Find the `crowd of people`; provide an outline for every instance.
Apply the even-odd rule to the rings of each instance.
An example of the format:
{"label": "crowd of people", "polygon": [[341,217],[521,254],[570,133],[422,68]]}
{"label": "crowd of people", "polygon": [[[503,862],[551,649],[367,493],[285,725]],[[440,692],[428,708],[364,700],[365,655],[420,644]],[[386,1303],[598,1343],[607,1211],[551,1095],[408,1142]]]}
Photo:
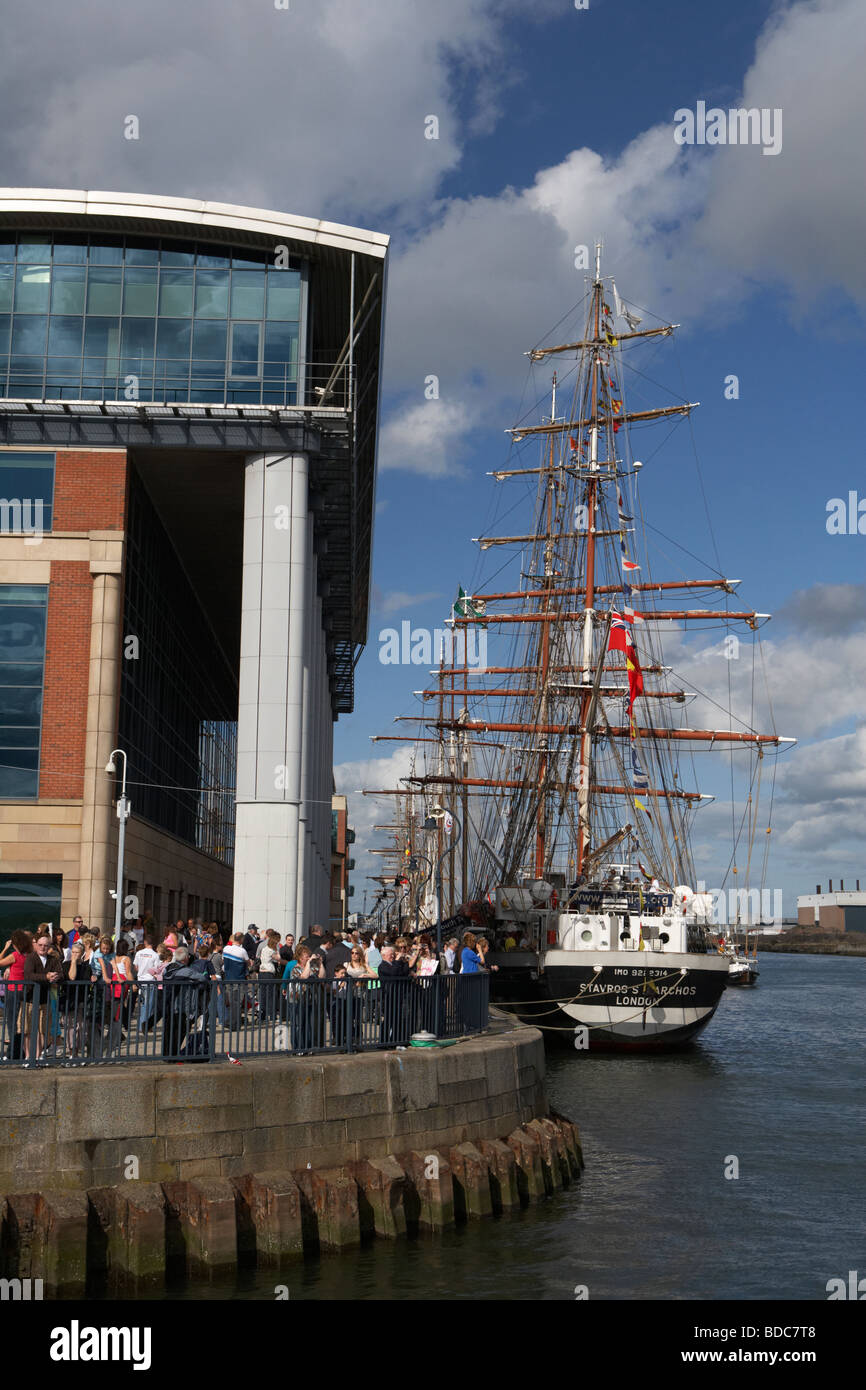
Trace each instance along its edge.
{"label": "crowd of people", "polygon": [[[353,931],[330,932],[315,924],[302,940],[251,924],[244,933],[192,918],[158,929],[151,918],[137,918],[117,934],[92,932],[78,915],[69,933],[44,923],[33,932],[17,929],[0,954],[1,1058],[32,1065],[53,1057],[102,1059],[118,1053],[133,1029],[145,1039],[162,1024],[162,1054],[202,1053],[213,981],[218,1023],[236,1031],[253,1021],[290,1023],[292,1050],[306,1052],[347,1041],[348,1028],[357,1042],[364,1027],[376,1023],[386,1039],[396,1037],[397,1021],[387,1018],[391,985],[400,980],[483,973],[498,968],[489,961],[489,940],[469,932],[449,939],[439,952],[429,932],[411,939],[405,935]],[[329,988],[319,992],[301,982],[324,981]],[[426,1012],[420,1023],[436,1023]]]}

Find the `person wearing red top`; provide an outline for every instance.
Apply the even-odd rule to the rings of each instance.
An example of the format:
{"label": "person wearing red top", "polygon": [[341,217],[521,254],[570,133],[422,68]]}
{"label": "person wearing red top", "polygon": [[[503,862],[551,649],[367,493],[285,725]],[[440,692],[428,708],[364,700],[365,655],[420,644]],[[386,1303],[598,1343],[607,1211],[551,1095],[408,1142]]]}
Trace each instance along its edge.
{"label": "person wearing red top", "polygon": [[130,958],[128,946],[124,940],[117,944],[114,956],[109,963],[103,955],[100,964],[104,983],[109,987],[114,1000],[109,1037],[109,1049],[119,1046],[121,1038],[126,1036],[129,1026],[129,1015],[133,999],[132,990],[135,977],[135,968]]}
{"label": "person wearing red top", "polygon": [[16,930],[0,955],[0,969],[6,969],[6,1007],[4,1013],[3,1053],[19,1059],[27,1044],[26,1038],[22,1038],[23,1004],[24,1000],[23,969],[27,954],[32,951],[32,937],[27,931]]}
{"label": "person wearing red top", "polygon": [[23,1056],[29,1058],[31,1008],[24,1006],[26,997],[29,1006],[31,991],[26,990],[26,984],[47,984],[59,978],[56,974],[47,972],[40,958],[35,952],[31,933],[23,930],[16,930],[0,957],[0,969],[9,967],[7,978],[7,1021],[5,1025],[6,1043],[12,1042],[12,1058]]}

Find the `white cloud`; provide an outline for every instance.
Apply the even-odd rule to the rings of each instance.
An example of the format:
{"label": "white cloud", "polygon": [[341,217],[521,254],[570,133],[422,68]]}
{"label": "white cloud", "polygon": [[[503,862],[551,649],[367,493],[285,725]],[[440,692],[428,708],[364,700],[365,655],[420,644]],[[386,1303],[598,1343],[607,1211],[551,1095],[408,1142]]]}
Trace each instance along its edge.
{"label": "white cloud", "polygon": [[443,597],[441,591],[433,591],[418,593],[411,593],[400,591],[392,591],[384,594],[378,594],[374,602],[374,613],[384,617],[397,613],[407,614],[411,610],[429,602]]}
{"label": "white cloud", "polygon": [[[725,660],[721,634],[710,647],[675,630],[665,637],[665,660],[674,667],[666,682],[670,688],[694,686],[703,693],[688,706],[685,723],[690,727],[727,729],[728,680],[734,710],[744,722],[731,728],[751,727],[798,738],[798,746],[780,757],[775,770],[770,887],[781,882],[805,892],[821,866],[851,874],[862,861],[866,788],[866,726],[863,722],[863,690],[866,685],[866,644],[863,639],[864,616],[860,586],[821,584],[795,594],[780,614],[793,626],[762,642],[763,656],[753,663],[751,645],[741,643],[739,659]],[[696,814],[694,841],[696,857],[701,863],[725,863],[731,836],[731,806],[722,790],[722,799]],[[714,780],[703,763],[698,769],[699,790],[720,791],[725,781],[717,766]],[[772,769],[770,753],[762,776],[762,815],[768,814]],[[758,861],[763,858],[764,823],[758,826]],[[848,614],[848,631],[839,631],[839,613]],[[747,765],[748,757],[735,755],[735,765]],[[742,803],[734,810],[737,822],[742,813]]]}
{"label": "white cloud", "polygon": [[[13,7],[4,18],[4,88],[0,146],[8,183],[162,192],[263,205],[311,216],[349,216],[379,221],[385,212],[412,215],[435,191],[443,175],[456,166],[473,122],[494,119],[491,79],[506,64],[501,21],[515,6],[511,0],[406,0],[291,0],[291,8],[278,11],[270,0],[240,7],[235,0],[209,0],[205,6],[150,0],[146,8],[89,0],[85,9],[55,0],[44,0],[37,8]],[[123,120],[130,113],[140,117],[140,140],[123,139]],[[553,12],[552,0],[539,1],[522,18],[531,23]],[[425,116],[439,117],[439,139],[425,139]]]}
{"label": "white cloud", "polygon": [[444,401],[439,399],[408,406],[387,421],[381,432],[379,450],[379,468],[384,471],[395,469],[436,477],[462,472],[461,459],[464,449],[463,441],[467,433],[479,420],[478,412],[464,400]]}
{"label": "white cloud", "polygon": [[866,9],[860,0],[813,0],[779,9],[759,40],[755,59],[744,80],[742,106],[783,110],[783,149],[775,158],[764,157],[759,149],[736,146],[714,150],[712,184],[697,237],[721,264],[789,283],[799,300],[810,302],[830,286],[840,286],[862,301],[866,300],[866,266],[862,257],[864,183],[866,179],[866,84],[863,80],[863,56],[866,45]]}
{"label": "white cloud", "polygon": [[[574,268],[574,247],[605,240],[603,272],[616,274],[623,295],[683,324],[686,334],[711,310],[717,323],[735,313],[761,276],[783,281],[794,293],[794,312],[801,313],[827,285],[840,286],[856,299],[866,299],[866,264],[862,256],[862,189],[866,180],[866,85],[862,80],[862,55],[866,41],[866,10],[860,0],[812,0],[782,8],[765,28],[736,105],[783,108],[783,149],[770,159],[757,146],[681,147],[673,140],[673,120],[642,133],[612,161],[587,148],[577,149],[522,189],[505,188],[496,196],[454,199],[439,204],[430,225],[392,259],[386,361],[388,387],[403,390],[435,371],[443,377],[443,398],[459,409],[469,382],[485,381],[485,411],[466,424],[509,424],[525,377],[525,352],[584,295],[584,276]],[[539,396],[550,375],[546,366],[537,379]]]}
{"label": "white cloud", "polygon": [[356,834],[354,853],[356,864],[352,877],[356,887],[355,898],[356,910],[362,910],[364,891],[372,897],[378,889],[378,885],[367,881],[367,875],[379,875],[383,870],[380,857],[369,854],[370,847],[390,844],[388,832],[374,831],[374,825],[393,823],[400,798],[392,796],[363,796],[362,791],[378,791],[403,787],[400,779],[411,772],[413,752],[410,745],[398,744],[388,755],[344,762],[335,766],[334,773],[337,792],[347,796],[349,821]]}
{"label": "white cloud", "polygon": [[[734,275],[714,279],[707,271],[707,254],[691,246],[685,228],[702,205],[706,174],[693,172],[666,125],[641,134],[616,160],[607,161],[590,149],[575,150],[559,165],[540,171],[528,189],[506,189],[499,196],[455,199],[443,204],[429,229],[392,258],[389,285],[389,311],[386,338],[386,381],[391,391],[422,390],[425,377],[434,372],[441,380],[439,447],[433,450],[432,464],[426,467],[411,443],[418,425],[435,426],[437,417],[419,405],[407,409],[402,402],[382,433],[386,466],[432,472],[453,471],[468,430],[486,426],[504,428],[514,422],[527,375],[526,353],[565,315],[557,334],[580,336],[587,272],[575,266],[577,246],[592,248],[597,237],[604,238],[603,274],[616,274],[622,296],[663,315],[667,303],[680,321],[685,303],[695,312],[710,299],[719,304],[731,298]],[[521,405],[532,413],[534,400],[549,391],[550,364],[536,368]]]}

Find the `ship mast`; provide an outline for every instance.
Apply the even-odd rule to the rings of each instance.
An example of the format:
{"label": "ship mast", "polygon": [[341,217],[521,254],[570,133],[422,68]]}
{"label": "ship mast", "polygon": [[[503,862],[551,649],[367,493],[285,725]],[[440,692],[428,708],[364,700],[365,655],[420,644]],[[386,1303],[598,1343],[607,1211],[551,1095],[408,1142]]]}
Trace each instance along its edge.
{"label": "ship mast", "polygon": [[[670,883],[693,881],[687,812],[713,797],[683,787],[679,762],[693,750],[741,747],[757,758],[790,742],[776,734],[759,733],[749,718],[737,718],[739,729],[709,728],[704,705],[692,722],[673,712],[702,695],[663,664],[660,632],[671,623],[744,622],[753,632],[768,615],[727,604],[740,582],[717,573],[708,578],[652,578],[645,540],[631,539],[640,465],[632,460],[629,429],[617,440],[620,428],[689,416],[691,403],[629,411],[624,399],[621,340],[638,349],[638,340],[667,338],[676,325],[636,331],[638,321],[615,298],[616,312],[634,331],[619,334],[606,298],[599,243],[575,341],[529,352],[533,362],[561,352],[577,357],[573,392],[563,411],[561,372],[552,376],[549,420],[517,423],[507,431],[514,447],[533,435],[547,435],[532,467],[495,469],[499,481],[535,476],[533,521],[524,534],[475,537],[481,551],[493,546],[528,547],[527,562],[501,589],[466,597],[461,589],[449,623],[466,644],[473,626],[514,642],[503,663],[470,669],[468,651],[441,662],[431,688],[414,692],[428,706],[410,719],[417,731],[375,737],[431,746],[431,755],[402,782],[430,801],[462,812],[461,857],[445,855],[441,912],[455,912],[459,874],[463,901],[483,898],[492,886],[541,877],[567,890],[575,878],[598,877],[601,858],[625,840],[624,852]],[[441,818],[436,829],[437,854],[444,848]],[[401,795],[389,787],[375,795]]]}
{"label": "ship mast", "polygon": [[587,490],[587,509],[586,588],[584,616],[581,672],[581,683],[584,687],[581,699],[581,725],[578,786],[578,828],[576,852],[576,871],[579,877],[583,870],[583,864],[590,842],[590,788],[592,741],[588,718],[592,694],[592,661],[595,567],[595,521],[598,462],[598,364],[602,286],[601,277],[601,245],[597,242],[595,280],[593,286],[592,314],[594,326],[591,369],[590,474]]}
{"label": "ship mast", "polygon": [[[544,552],[543,590],[545,595],[545,613],[550,615],[550,598],[554,575],[553,566],[554,544],[553,530],[554,472],[554,437],[551,433],[548,451],[548,474],[546,484],[546,534]],[[546,857],[547,809],[546,781],[548,773],[547,740],[542,738],[542,755],[539,762],[537,788],[537,812],[535,866],[536,878],[543,878]],[[542,726],[548,723],[550,646],[550,622],[542,624],[541,643],[541,658],[539,674],[539,689],[541,693],[539,722]],[[551,424],[556,424],[556,395],[557,377],[554,371],[552,385]]]}

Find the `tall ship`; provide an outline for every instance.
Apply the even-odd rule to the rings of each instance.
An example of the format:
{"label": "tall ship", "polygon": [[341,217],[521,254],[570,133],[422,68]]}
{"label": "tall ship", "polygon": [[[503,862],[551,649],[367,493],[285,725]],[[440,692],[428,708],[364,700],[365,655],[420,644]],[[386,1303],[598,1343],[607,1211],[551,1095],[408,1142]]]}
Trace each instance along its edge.
{"label": "tall ship", "polygon": [[[756,727],[762,671],[759,630],[769,615],[741,608],[735,596],[739,582],[720,573],[712,546],[701,557],[644,513],[634,439],[643,426],[689,416],[695,405],[628,403],[652,382],[640,351],[659,356],[677,324],[645,324],[602,273],[600,246],[570,341],[535,347],[527,356],[543,371],[550,367],[548,412],[511,426],[508,466],[494,471],[495,486],[516,489],[500,509],[509,533],[475,537],[482,559],[493,559],[493,575],[459,591],[430,687],[416,692],[422,713],[404,716],[417,730],[378,738],[411,743],[410,767],[400,786],[370,793],[394,798],[387,875],[381,875],[377,907],[405,929],[437,928],[444,937],[471,932],[487,937],[492,999],[579,1050],[659,1050],[687,1044],[710,1022],[729,978],[724,936],[763,894],[772,829],[761,796],[772,803],[776,756],[795,740]],[[720,672],[727,656],[727,705],[695,685],[683,636],[693,626],[713,632]],[[725,807],[701,834],[700,815],[716,798],[696,785],[699,754],[724,760]],[[719,888],[708,892],[701,864],[728,863]],[[667,441],[653,438],[647,466],[659,467]]]}

